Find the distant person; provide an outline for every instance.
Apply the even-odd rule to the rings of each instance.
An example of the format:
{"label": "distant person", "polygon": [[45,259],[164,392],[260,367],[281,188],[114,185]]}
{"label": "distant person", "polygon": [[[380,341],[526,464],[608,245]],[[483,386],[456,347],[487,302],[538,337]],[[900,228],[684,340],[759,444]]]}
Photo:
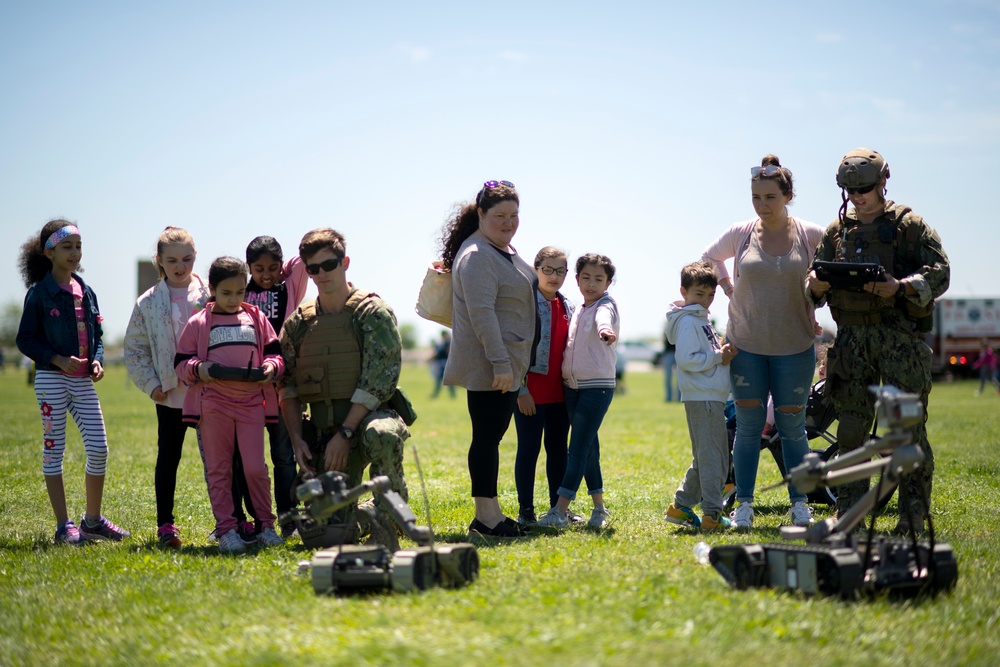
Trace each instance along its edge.
{"label": "distant person", "polygon": [[[815,367],[813,307],[802,288],[823,228],[790,216],[787,207],[794,197],[792,173],[773,155],[766,155],[759,166],[751,168],[751,196],[757,218],[730,226],[701,256],[716,267],[724,292],[730,298],[726,339],[740,351],[729,367],[736,412],[734,463],[738,505],[733,516],[737,529],[746,530],[752,526],[754,493],[760,454],[760,436],[765,424],[765,407],[770,393],[776,402],[775,420],[782,443],[782,454],[787,471],[798,465],[809,449],[805,426],[806,407]],[[813,522],[811,508],[806,505],[806,495],[789,486],[790,516],[795,526],[806,526]],[[732,279],[724,263],[733,258]]]}
{"label": "distant person", "polygon": [[[189,386],[183,406],[185,419],[196,422],[201,433],[210,500],[215,518],[220,552],[243,552],[246,543],[237,531],[232,483],[234,450],[238,447],[246,480],[262,530],[256,539],[260,545],[277,545],[284,542],[275,531],[269,479],[263,452],[263,434],[266,421],[277,419],[277,405],[266,405],[264,388],[282,375],[284,368],[277,337],[270,324],[258,308],[245,302],[248,268],[242,260],[234,257],[219,257],[211,264],[208,278],[212,299],[205,308],[191,316],[178,339],[175,369],[179,378]],[[254,382],[214,378],[210,373],[213,366],[264,369],[264,381]]]}
{"label": "distant person", "polygon": [[665,332],[663,351],[661,355],[661,362],[664,370],[665,402],[681,401],[681,397],[678,385],[678,380],[675,380],[674,373],[676,366],[675,346],[670,342]]}
{"label": "distant person", "polygon": [[444,384],[465,386],[472,431],[468,462],[475,516],[469,527],[469,532],[492,537],[519,537],[525,532],[514,519],[505,516],[498,501],[499,445],[510,424],[520,388],[528,369],[536,329],[535,272],[510,243],[519,228],[519,196],[512,182],[491,180],[484,183],[473,201],[460,205],[445,224],[441,241],[444,268],[451,271],[453,284],[453,338],[444,378]]}
{"label": "distant person", "polygon": [[[297,255],[284,262],[282,246],[271,236],[258,236],[251,241],[246,249],[246,260],[250,270],[250,280],[247,286],[246,302],[258,307],[268,320],[275,332],[279,334],[284,323],[297,308],[305,296],[309,281],[305,266]],[[274,480],[274,493],[276,512],[279,517],[292,509],[296,503],[293,497],[293,489],[297,475],[296,463],[288,431],[279,411],[279,417],[276,423],[267,423],[267,429]],[[265,400],[278,406],[277,382],[265,386]],[[291,536],[295,528],[294,524],[288,523],[280,526],[281,536],[285,538]],[[253,503],[244,480],[240,490],[245,502]]]}
{"label": "distant person", "polygon": [[36,369],[34,364],[29,357],[23,355],[21,365],[26,371],[26,376],[27,384],[31,387],[34,383]]}
{"label": "distant person", "polygon": [[[446,330],[441,330],[439,341],[433,343],[433,352],[431,360],[433,373],[435,381],[435,387],[430,398],[437,398],[442,387],[447,360],[450,353],[451,345],[451,337],[450,332]],[[455,398],[456,394],[455,386],[451,385],[448,388],[451,398]]]}
{"label": "distant person", "polygon": [[0,349],[0,372],[5,374],[6,370],[6,362],[4,353],[2,349]]}
{"label": "distant person", "polygon": [[[35,363],[37,370],[34,385],[43,427],[42,469],[48,495],[56,520],[55,542],[77,545],[84,540],[122,540],[132,534],[101,515],[101,510],[108,453],[107,437],[101,406],[93,384],[104,378],[101,316],[95,293],[78,274],[82,255],[81,234],[76,224],[57,218],[49,222],[21,247],[18,263],[27,291],[16,339],[17,348]],[[86,509],[79,526],[69,519],[63,476],[67,412],[72,415],[82,436],[86,454]]]}
{"label": "distant person", "polygon": [[[681,301],[674,302],[668,314],[666,335],[668,342],[677,348],[678,381],[683,389],[683,399],[692,449],[692,461],[664,517],[666,521],[686,527],[706,530],[729,529],[734,525],[724,514],[723,488],[729,472],[730,452],[726,426],[725,405],[730,392],[729,364],[738,351],[731,343],[722,344],[717,333],[708,318],[709,308],[714,300],[718,279],[716,269],[709,262],[698,262],[685,266],[681,272]],[[699,518],[692,509],[700,503],[704,517]]]}
{"label": "distant person", "polygon": [[[814,272],[809,275],[808,290],[819,306],[827,302],[838,328],[834,345],[828,352],[828,373],[826,389],[838,414],[837,439],[840,453],[850,452],[863,444],[871,430],[875,397],[867,390],[870,385],[887,384],[920,396],[924,409],[924,420],[912,429],[913,439],[923,450],[924,462],[900,483],[899,503],[900,517],[895,530],[900,533],[922,532],[930,504],[935,459],[926,432],[928,398],[931,388],[931,351],[923,339],[932,324],[933,302],[947,290],[950,282],[950,265],[937,232],[909,208],[885,198],[889,168],[881,154],[861,147],[841,157],[836,176],[843,202],[837,219],[826,229],[816,253],[816,260],[878,263],[885,269],[885,281],[867,283],[861,292],[833,289],[830,283],[818,280]],[[837,512],[839,517],[858,501],[869,487],[868,479],[837,487]]]}
{"label": "distant person", "polygon": [[1000,381],[996,378],[997,370],[997,358],[995,352],[987,338],[982,338],[980,342],[980,350],[973,364],[973,368],[979,370],[980,383],[976,395],[981,396],[987,382],[991,383],[996,390],[1000,393]]}
{"label": "distant person", "polygon": [[209,285],[192,271],[197,256],[193,238],[187,230],[169,225],[159,234],[153,259],[160,281],[141,295],[136,302],[129,320],[124,341],[124,356],[129,379],[154,402],[157,420],[157,454],[154,477],[158,541],[164,547],[178,548],[183,544],[173,514],[177,476],[187,425],[182,419],[184,400],[189,387],[179,381],[174,365],[177,341],[191,316],[204,309],[211,296]]}
{"label": "distant person", "polygon": [[623,348],[620,352],[616,350],[615,363],[615,393],[624,394],[626,393],[625,379],[628,359]]}
{"label": "distant person", "polygon": [[529,527],[537,521],[534,506],[534,489],[537,461],[544,440],[546,456],[546,475],[549,491],[549,509],[557,504],[557,492],[566,470],[569,422],[561,370],[574,304],[560,292],[568,269],[566,252],[552,246],[546,246],[535,255],[534,265],[538,282],[536,301],[540,335],[533,351],[534,364],[529,368],[525,383],[519,391],[514,419],[517,432],[517,451],[515,463],[515,478],[519,505],[518,524]]}
{"label": "distant person", "polygon": [[537,522],[541,526],[565,528],[571,523],[568,512],[582,481],[586,480],[588,493],[594,503],[588,525],[593,528],[603,528],[610,522],[611,516],[605,505],[598,432],[615,393],[615,372],[616,350],[620,327],[620,320],[616,302],[607,291],[615,276],[615,266],[608,257],[594,253],[589,253],[577,258],[575,277],[585,303],[574,311],[570,324],[562,371],[567,408],[571,426],[566,472],[559,489],[557,504]]}

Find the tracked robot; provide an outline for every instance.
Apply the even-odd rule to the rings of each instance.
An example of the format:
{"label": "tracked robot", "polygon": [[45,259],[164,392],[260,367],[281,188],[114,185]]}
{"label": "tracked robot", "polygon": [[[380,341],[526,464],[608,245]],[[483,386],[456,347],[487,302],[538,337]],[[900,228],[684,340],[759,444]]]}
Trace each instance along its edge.
{"label": "tracked robot", "polygon": [[[305,510],[294,510],[281,516],[281,523],[294,522],[306,547],[326,546],[314,554],[310,568],[313,588],[317,594],[393,591],[400,592],[421,591],[431,587],[456,588],[469,584],[479,576],[479,559],[476,547],[468,543],[435,545],[432,530],[417,524],[416,517],[403,498],[390,488],[390,478],[381,475],[349,489],[346,477],[340,472],[327,472],[307,480],[297,488],[296,495],[305,505]],[[382,518],[372,506],[356,507],[358,499],[369,493],[377,494],[388,504],[392,517],[403,533],[418,545],[413,549],[400,549],[393,529],[378,530]],[[354,543],[366,531],[373,537],[364,545]]]}
{"label": "tracked robot", "polygon": [[869,389],[877,396],[876,411],[880,422],[892,429],[880,439],[870,439],[860,448],[825,463],[814,453],[807,454],[802,464],[792,469],[782,483],[794,485],[799,492],[807,493],[822,485],[835,486],[880,475],[879,482],[839,519],[830,518],[808,527],[781,527],[781,538],[787,542],[801,541],[805,544],[772,543],[716,546],[709,553],[709,562],[734,588],[768,587],[850,599],[865,595],[885,594],[907,597],[950,591],[958,578],[957,562],[951,545],[935,541],[933,525],[928,514],[929,540],[920,540],[912,529],[909,537],[892,537],[874,534],[874,516],[866,536],[855,531],[883,496],[891,495],[896,483],[922,463],[925,453],[913,441],[908,427],[921,423],[924,413],[919,397],[890,386],[874,386]]}

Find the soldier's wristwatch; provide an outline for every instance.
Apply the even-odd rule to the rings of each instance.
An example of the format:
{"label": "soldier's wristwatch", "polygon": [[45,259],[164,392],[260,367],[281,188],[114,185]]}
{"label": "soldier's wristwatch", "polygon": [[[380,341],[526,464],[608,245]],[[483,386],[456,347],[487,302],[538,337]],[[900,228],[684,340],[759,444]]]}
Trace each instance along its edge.
{"label": "soldier's wristwatch", "polygon": [[899,282],[896,294],[897,297],[904,297],[906,292],[906,286],[903,282]]}
{"label": "soldier's wristwatch", "polygon": [[354,439],[356,434],[354,430],[350,427],[345,425],[341,425],[338,430],[341,435],[347,440],[349,441]]}

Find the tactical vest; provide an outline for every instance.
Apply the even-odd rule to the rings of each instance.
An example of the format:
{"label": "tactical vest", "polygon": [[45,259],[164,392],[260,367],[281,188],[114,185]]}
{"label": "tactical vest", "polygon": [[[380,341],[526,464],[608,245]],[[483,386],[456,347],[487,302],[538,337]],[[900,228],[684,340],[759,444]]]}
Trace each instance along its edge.
{"label": "tactical vest", "polygon": [[360,376],[362,352],[355,331],[353,317],[359,305],[373,293],[356,290],[349,297],[341,313],[317,313],[316,300],[299,308],[307,328],[298,350],[295,378],[299,401],[305,403],[327,403],[332,400],[350,399],[357,387]]}
{"label": "tactical vest", "polygon": [[[904,224],[904,217],[912,210],[907,206],[894,205],[870,223],[859,223],[848,227],[842,222],[834,242],[837,261],[880,264],[888,275],[901,280],[917,269],[916,248],[919,239],[920,229],[916,224]],[[852,292],[844,290],[833,290],[830,296],[831,313],[838,324],[877,324],[883,315],[896,310],[914,321],[929,317],[933,310],[933,302],[923,307],[918,306],[904,297],[883,297],[867,292]]]}

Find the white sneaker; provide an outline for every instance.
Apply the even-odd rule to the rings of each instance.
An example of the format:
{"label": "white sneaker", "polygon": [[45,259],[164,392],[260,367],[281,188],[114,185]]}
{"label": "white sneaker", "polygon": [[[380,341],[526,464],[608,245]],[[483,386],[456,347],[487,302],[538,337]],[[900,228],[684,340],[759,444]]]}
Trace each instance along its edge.
{"label": "white sneaker", "polygon": [[731,517],[735,524],[736,530],[748,530],[752,527],[754,514],[752,502],[741,502],[732,513]]}
{"label": "white sneaker", "polygon": [[592,511],[591,517],[587,523],[592,528],[598,529],[606,527],[611,522],[611,515],[604,506],[596,506]]}
{"label": "white sneaker", "polygon": [[547,527],[562,529],[569,527],[570,523],[569,519],[557,507],[553,507],[539,519],[536,526]]}
{"label": "white sneaker", "polygon": [[275,546],[284,544],[284,540],[277,534],[273,528],[267,528],[262,531],[258,537],[258,543],[263,546]]}
{"label": "white sneaker", "polygon": [[801,501],[792,504],[789,514],[794,526],[804,527],[813,524],[814,520],[812,515],[813,509]]}
{"label": "white sneaker", "polygon": [[238,534],[236,530],[232,529],[219,538],[219,548],[222,553],[233,553],[244,552],[246,547],[242,539]]}

